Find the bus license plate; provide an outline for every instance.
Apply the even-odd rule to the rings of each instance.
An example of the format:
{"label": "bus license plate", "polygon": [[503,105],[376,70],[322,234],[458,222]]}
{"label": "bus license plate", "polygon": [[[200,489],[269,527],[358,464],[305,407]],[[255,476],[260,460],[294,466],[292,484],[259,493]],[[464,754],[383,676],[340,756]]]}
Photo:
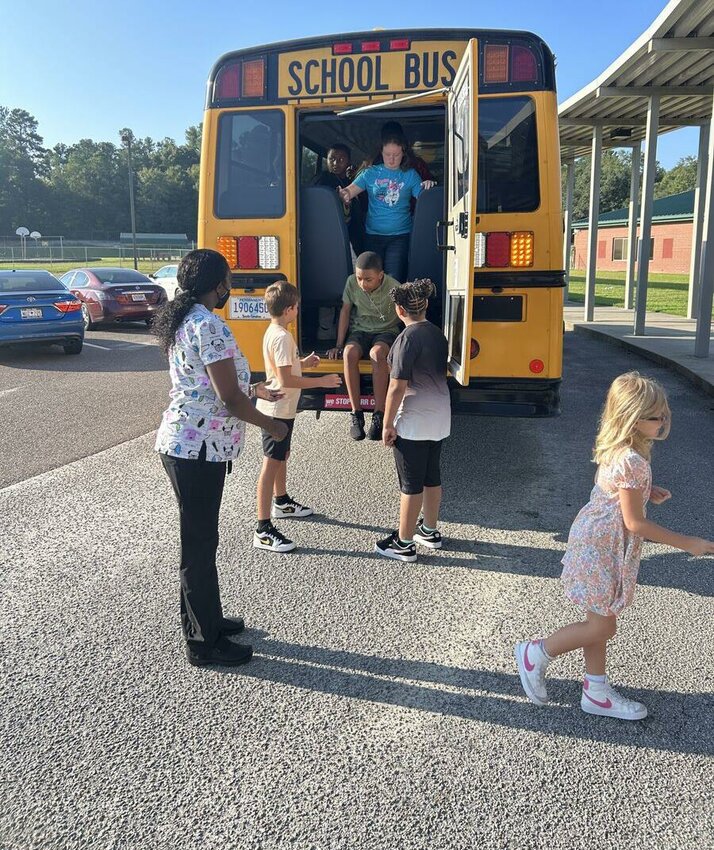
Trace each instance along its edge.
{"label": "bus license plate", "polygon": [[[351,411],[351,403],[348,395],[336,394],[327,394],[324,398],[324,410],[344,410]],[[375,401],[374,396],[361,396],[360,401],[360,406],[362,410],[373,410],[375,407]]]}
{"label": "bus license plate", "polygon": [[22,319],[41,319],[43,315],[42,310],[37,308],[25,308],[20,310]]}
{"label": "bus license plate", "polygon": [[233,296],[230,300],[230,318],[236,320],[259,320],[270,321],[270,315],[264,300],[262,296]]}

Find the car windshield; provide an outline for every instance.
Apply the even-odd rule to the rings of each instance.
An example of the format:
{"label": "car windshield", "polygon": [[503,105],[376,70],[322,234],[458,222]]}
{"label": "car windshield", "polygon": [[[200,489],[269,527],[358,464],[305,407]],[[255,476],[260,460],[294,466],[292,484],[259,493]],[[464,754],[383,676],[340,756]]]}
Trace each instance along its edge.
{"label": "car windshield", "polygon": [[91,269],[92,273],[103,283],[111,284],[150,283],[149,279],[144,275],[138,272],[132,270],[114,269]]}
{"label": "car windshield", "polygon": [[54,276],[47,272],[26,272],[16,273],[0,273],[0,292],[39,292],[46,291],[51,292],[66,291],[66,287],[58,280]]}

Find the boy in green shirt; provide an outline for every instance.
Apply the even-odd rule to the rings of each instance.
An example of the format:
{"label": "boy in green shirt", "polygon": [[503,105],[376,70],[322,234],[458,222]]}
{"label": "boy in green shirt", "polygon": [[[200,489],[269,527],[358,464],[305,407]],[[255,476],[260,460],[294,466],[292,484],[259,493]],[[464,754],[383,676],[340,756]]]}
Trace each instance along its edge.
{"label": "boy in green shirt", "polygon": [[356,262],[355,273],[347,279],[343,295],[343,305],[339,317],[336,346],[327,353],[330,360],[344,356],[344,373],[352,409],[350,437],[355,440],[365,439],[365,421],[360,402],[360,385],[359,360],[368,355],[371,361],[375,407],[368,435],[369,440],[380,440],[382,436],[383,417],[389,377],[387,355],[400,330],[400,325],[390,293],[399,282],[384,273],[381,256],[369,251],[359,255]]}

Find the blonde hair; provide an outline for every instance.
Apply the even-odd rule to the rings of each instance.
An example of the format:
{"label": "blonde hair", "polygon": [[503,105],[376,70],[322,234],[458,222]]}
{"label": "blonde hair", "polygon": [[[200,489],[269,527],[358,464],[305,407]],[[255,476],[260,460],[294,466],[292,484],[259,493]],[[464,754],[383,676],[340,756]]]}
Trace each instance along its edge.
{"label": "blonde hair", "polygon": [[645,459],[649,460],[653,440],[644,436],[637,428],[638,422],[649,417],[664,416],[662,429],[655,439],[664,440],[669,435],[671,414],[665,390],[657,381],[644,377],[638,371],[631,371],[616,378],[610,387],[600,419],[600,424],[593,452],[593,460],[596,464],[611,463],[624,450],[632,448]]}

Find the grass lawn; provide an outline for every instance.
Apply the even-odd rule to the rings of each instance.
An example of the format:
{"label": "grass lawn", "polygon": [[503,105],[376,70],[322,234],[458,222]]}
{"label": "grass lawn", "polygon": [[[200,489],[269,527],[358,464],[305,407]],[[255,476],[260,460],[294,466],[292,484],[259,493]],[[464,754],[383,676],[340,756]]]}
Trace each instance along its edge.
{"label": "grass lawn", "polygon": [[[129,269],[133,268],[133,260],[125,258],[121,260],[117,257],[101,258],[90,258],[86,263],[80,260],[73,260],[62,262],[49,262],[40,260],[32,262],[13,262],[0,260],[0,271],[14,269],[46,269],[56,276],[60,276],[70,270],[78,268],[99,266],[118,267]],[[138,264],[138,270],[146,274],[156,270],[172,261],[160,261],[140,260]]]}
{"label": "grass lawn", "polygon": [[[649,274],[647,301],[647,310],[651,312],[661,312],[686,317],[689,275],[661,274]],[[605,272],[597,275],[595,301],[596,306],[624,306],[624,272]],[[585,273],[576,271],[571,272],[569,295],[571,301],[584,302]]]}

